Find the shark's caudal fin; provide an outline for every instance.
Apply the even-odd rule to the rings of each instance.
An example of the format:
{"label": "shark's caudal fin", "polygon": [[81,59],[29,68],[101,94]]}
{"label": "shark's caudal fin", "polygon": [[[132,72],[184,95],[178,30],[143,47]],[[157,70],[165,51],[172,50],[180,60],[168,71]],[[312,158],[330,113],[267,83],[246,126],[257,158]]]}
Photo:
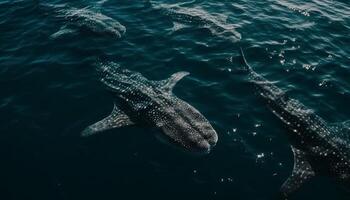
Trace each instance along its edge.
{"label": "shark's caudal fin", "polygon": [[253,71],[252,70],[252,68],[251,67],[246,60],[244,53],[242,48],[240,48],[240,64],[243,66],[243,70],[247,72]]}
{"label": "shark's caudal fin", "polygon": [[288,196],[301,187],[304,183],[316,175],[312,168],[309,162],[306,158],[306,156],[304,152],[292,146],[292,148],[294,156],[294,166],[293,171],[289,178],[285,181],[281,188],[281,192],[284,196]]}
{"label": "shark's caudal fin", "polygon": [[111,129],[125,126],[134,124],[126,114],[122,111],[118,109],[116,105],[114,105],[114,108],[111,114],[105,118],[98,122],[87,127],[81,134],[81,136],[85,137],[99,133],[103,131]]}
{"label": "shark's caudal fin", "polygon": [[174,74],[170,77],[169,78],[158,82],[161,88],[165,91],[171,93],[173,89],[177,82],[178,82],[184,77],[190,74],[189,72],[181,71],[183,72],[178,72]]}

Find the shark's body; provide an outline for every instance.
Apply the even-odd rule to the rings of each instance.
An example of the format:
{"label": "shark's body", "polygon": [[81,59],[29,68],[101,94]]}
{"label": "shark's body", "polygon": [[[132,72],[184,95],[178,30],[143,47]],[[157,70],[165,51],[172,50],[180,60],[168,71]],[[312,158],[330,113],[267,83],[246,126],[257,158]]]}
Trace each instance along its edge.
{"label": "shark's body", "polygon": [[87,8],[80,8],[80,9],[72,7],[68,7],[64,5],[48,5],[49,7],[53,7],[56,11],[58,19],[59,18],[65,19],[65,25],[61,27],[59,31],[51,35],[52,38],[58,38],[68,34],[72,34],[77,32],[81,29],[86,29],[93,32],[100,34],[105,34],[120,38],[124,35],[126,31],[126,27],[124,26],[116,20],[110,17],[105,15],[93,8],[85,7]]}
{"label": "shark's body", "polygon": [[174,74],[168,79],[160,81],[151,81],[147,79],[139,73],[123,69],[114,63],[110,63],[104,66],[103,73],[105,73],[102,82],[111,89],[120,103],[122,109],[115,107],[110,116],[86,128],[82,133],[83,136],[88,136],[106,130],[134,124],[145,124],[159,128],[172,140],[189,150],[200,152],[209,152],[212,147],[216,144],[218,138],[216,132],[205,117],[196,109],[184,101],[178,98],[172,93],[172,89],[178,81],[188,74],[187,72],[179,72]]}
{"label": "shark's body", "polygon": [[265,100],[271,110],[290,130],[290,137],[292,140],[292,148],[294,155],[294,168],[292,174],[281,187],[281,191],[283,195],[287,196],[295,191],[305,182],[316,175],[323,175],[330,176],[341,182],[347,186],[350,186],[350,132],[345,132],[347,128],[340,129],[330,125],[324,120],[297,100],[288,97],[286,93],[260,75],[253,71],[247,63],[242,50],[241,51],[242,63],[245,67],[248,73],[249,79],[254,85],[258,91],[259,95]]}
{"label": "shark's body", "polygon": [[151,2],[154,8],[160,10],[161,13],[169,17],[173,20],[174,26],[174,31],[191,26],[195,26],[203,28],[207,28],[213,35],[231,40],[231,41],[235,42],[241,39],[241,33],[237,32],[234,25],[227,23],[227,16],[218,14],[217,15],[213,15],[207,12],[199,7],[195,8],[182,7],[181,4],[175,4],[153,3]]}

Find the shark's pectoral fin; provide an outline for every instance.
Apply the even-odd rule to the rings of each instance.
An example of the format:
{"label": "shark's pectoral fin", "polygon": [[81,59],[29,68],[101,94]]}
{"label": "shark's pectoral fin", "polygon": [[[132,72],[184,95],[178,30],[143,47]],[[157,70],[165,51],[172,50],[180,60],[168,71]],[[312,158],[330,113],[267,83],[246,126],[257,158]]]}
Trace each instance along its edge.
{"label": "shark's pectoral fin", "polygon": [[116,105],[114,105],[114,108],[111,114],[105,118],[100,121],[96,122],[96,123],[89,126],[81,133],[81,136],[85,137],[99,133],[103,131],[111,129],[126,126],[135,124],[130,119],[124,112],[119,109],[118,109]]}
{"label": "shark's pectoral fin", "polygon": [[309,162],[306,158],[306,156],[304,152],[292,146],[292,148],[294,156],[294,166],[293,171],[289,178],[285,181],[281,188],[281,192],[284,196],[288,196],[289,195],[301,187],[304,183],[316,175],[312,168]]}
{"label": "shark's pectoral fin", "polygon": [[184,77],[190,74],[189,72],[181,71],[183,72],[178,72],[174,74],[169,78],[158,82],[161,88],[165,91],[170,93],[178,81],[179,81]]}
{"label": "shark's pectoral fin", "polygon": [[173,22],[173,24],[172,31],[175,32],[186,28],[190,26],[187,25],[182,23],[177,22]]}
{"label": "shark's pectoral fin", "polygon": [[62,26],[57,32],[53,33],[50,37],[52,39],[59,39],[65,36],[69,35],[73,35],[77,33],[78,31],[78,30],[72,27],[70,27],[66,25]]}

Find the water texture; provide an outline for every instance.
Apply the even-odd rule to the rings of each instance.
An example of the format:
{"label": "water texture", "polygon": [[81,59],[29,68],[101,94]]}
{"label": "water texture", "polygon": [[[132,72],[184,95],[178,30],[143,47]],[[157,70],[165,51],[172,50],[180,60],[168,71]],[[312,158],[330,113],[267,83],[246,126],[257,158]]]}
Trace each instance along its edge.
{"label": "water texture", "polygon": [[[350,100],[350,17],[350,3],[345,0],[256,0],[218,1],[210,0],[176,1],[154,0],[150,1],[116,0],[95,1],[91,0],[0,0],[0,151],[2,156],[0,190],[1,199],[180,199],[240,199],[263,200],[278,199],[279,188],[291,172],[293,165],[293,156],[283,123],[271,113],[240,71],[239,48],[243,47],[247,59],[256,72],[262,75],[326,120],[336,126],[349,124],[350,108],[347,104]],[[111,130],[88,138],[80,138],[80,133],[89,125],[101,119],[112,111],[114,96],[101,82],[101,75],[96,66],[101,62],[113,62],[127,69],[139,72],[149,80],[162,80],[179,71],[187,71],[191,74],[179,82],[173,90],[174,94],[199,110],[211,123],[218,134],[218,142],[209,155],[192,154],[159,139],[160,130],[135,126]],[[331,199],[344,200],[349,198],[349,188],[343,188],[331,179],[320,176],[305,184],[291,199]],[[343,131],[341,135],[350,139]]]}

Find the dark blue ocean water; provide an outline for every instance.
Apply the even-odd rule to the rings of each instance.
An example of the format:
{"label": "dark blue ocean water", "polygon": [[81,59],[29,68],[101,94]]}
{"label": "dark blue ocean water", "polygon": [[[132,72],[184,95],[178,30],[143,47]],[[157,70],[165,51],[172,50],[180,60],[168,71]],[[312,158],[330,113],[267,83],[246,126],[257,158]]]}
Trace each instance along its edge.
{"label": "dark blue ocean water", "polygon": [[[235,73],[240,66],[238,60],[240,46],[244,49],[247,59],[253,68],[331,123],[339,123],[350,119],[350,80],[350,3],[346,0],[231,0],[213,1],[196,0],[185,2],[158,0],[149,1],[123,0],[94,1],[90,0],[71,1],[57,0],[0,0],[0,114],[0,200],[92,199],[240,199],[263,200],[276,199],[280,187],[293,169],[293,158],[285,127],[267,108],[247,81],[243,74]],[[197,108],[212,124],[219,136],[219,142],[209,155],[192,155],[157,139],[158,129],[135,126],[108,131],[95,137],[81,138],[80,133],[85,127],[109,114],[113,106],[113,97],[101,83],[96,62],[113,61],[128,69],[138,71],[150,79],[164,79],[178,71],[187,71],[192,74],[178,83],[174,91],[177,96]],[[290,199],[349,200],[349,192],[328,177],[315,177],[303,187]]]}

